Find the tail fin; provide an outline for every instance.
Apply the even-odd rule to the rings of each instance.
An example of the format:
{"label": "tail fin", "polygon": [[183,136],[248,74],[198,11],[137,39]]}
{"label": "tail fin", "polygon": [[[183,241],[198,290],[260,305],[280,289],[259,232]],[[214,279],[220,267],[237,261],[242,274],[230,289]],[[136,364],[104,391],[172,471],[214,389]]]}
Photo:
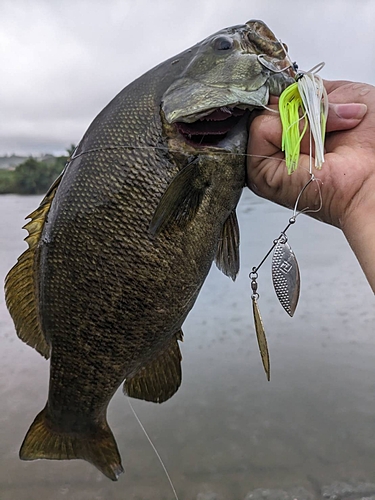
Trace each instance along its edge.
{"label": "tail fin", "polygon": [[88,461],[96,467],[105,475],[115,482],[123,471],[121,459],[114,437],[106,421],[105,421],[92,432],[88,435],[82,434],[75,434],[61,433],[51,429],[46,421],[46,408],[38,414],[31,426],[22,444],[20,451],[20,459],[25,460],[48,459],[56,460],[75,459],[82,459]]}

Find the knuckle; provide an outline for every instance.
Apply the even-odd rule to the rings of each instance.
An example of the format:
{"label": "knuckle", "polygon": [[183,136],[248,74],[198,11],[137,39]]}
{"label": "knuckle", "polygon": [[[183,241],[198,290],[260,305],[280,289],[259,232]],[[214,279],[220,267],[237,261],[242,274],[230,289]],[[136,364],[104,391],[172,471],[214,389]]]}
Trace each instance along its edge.
{"label": "knuckle", "polygon": [[369,84],[363,83],[357,83],[356,82],[349,84],[349,87],[353,92],[359,96],[365,96],[369,94],[370,92],[374,92],[375,94],[375,87]]}

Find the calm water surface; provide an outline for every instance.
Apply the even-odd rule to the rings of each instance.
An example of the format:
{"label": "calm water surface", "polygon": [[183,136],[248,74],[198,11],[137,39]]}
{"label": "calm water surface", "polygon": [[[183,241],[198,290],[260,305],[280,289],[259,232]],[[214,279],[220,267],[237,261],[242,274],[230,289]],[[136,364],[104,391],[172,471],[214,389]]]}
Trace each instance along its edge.
{"label": "calm water surface", "polygon": [[[253,328],[248,274],[251,267],[258,264],[274,239],[285,226],[291,213],[245,192],[239,208],[241,235],[241,273],[235,284],[213,267],[196,304],[184,326],[185,341],[182,345],[183,363],[183,384],[177,394],[163,405],[134,401],[134,407],[154,442],[172,477],[181,500],[196,500],[197,493],[212,490],[229,500],[241,499],[254,488],[279,488],[297,485],[309,487],[311,480],[323,485],[336,480],[375,480],[375,344],[373,295],[341,233],[337,230],[301,216],[289,233],[289,241],[299,261],[302,281],[300,302],[294,318],[289,318],[278,303],[272,288],[269,261],[261,268],[259,283],[260,307],[268,337],[271,359],[271,382],[267,382],[262,368]],[[18,450],[29,425],[46,402],[48,383],[48,363],[16,337],[2,294],[0,308],[0,500],[7,500],[157,500],[174,498],[160,465],[130,410],[127,400],[119,390],[110,405],[108,418],[122,456],[126,473],[114,484],[84,461],[57,462],[49,461],[23,462],[18,459]],[[40,197],[0,196],[1,251],[0,272],[3,277],[26,246],[23,240],[27,232],[21,230],[25,215],[37,207]]]}

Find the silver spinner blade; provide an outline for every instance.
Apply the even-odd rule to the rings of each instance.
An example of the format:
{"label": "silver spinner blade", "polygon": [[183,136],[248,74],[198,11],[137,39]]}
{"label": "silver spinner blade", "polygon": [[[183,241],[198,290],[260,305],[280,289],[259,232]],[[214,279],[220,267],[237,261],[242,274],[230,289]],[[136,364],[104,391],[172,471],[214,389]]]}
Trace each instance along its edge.
{"label": "silver spinner blade", "polygon": [[277,296],[282,306],[289,315],[293,316],[298,302],[300,290],[300,276],[298,264],[294,253],[288,243],[280,238],[275,247],[272,259],[272,275],[273,285]]}

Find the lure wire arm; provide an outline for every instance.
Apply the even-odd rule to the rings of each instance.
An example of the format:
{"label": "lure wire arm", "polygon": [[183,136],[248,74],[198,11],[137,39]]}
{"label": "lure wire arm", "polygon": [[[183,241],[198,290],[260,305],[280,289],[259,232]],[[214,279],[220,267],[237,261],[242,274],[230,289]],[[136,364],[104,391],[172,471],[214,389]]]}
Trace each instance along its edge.
{"label": "lure wire arm", "polygon": [[[257,272],[267,259],[277,244],[277,243],[281,241],[284,243],[286,243],[288,239],[286,235],[287,230],[296,222],[297,217],[301,214],[314,213],[319,211],[322,207],[322,197],[320,188],[319,183],[319,179],[316,178],[314,174],[310,172],[310,178],[303,187],[300,192],[298,196],[293,210],[293,214],[290,218],[287,225],[284,229],[280,234],[278,238],[274,240],[272,245],[264,257],[258,265],[253,267],[251,272],[249,274],[249,278],[252,280],[258,278]],[[297,211],[298,204],[302,195],[306,189],[312,182],[317,182],[318,189],[319,193],[320,204],[318,209],[313,210],[307,207],[299,211]]]}

